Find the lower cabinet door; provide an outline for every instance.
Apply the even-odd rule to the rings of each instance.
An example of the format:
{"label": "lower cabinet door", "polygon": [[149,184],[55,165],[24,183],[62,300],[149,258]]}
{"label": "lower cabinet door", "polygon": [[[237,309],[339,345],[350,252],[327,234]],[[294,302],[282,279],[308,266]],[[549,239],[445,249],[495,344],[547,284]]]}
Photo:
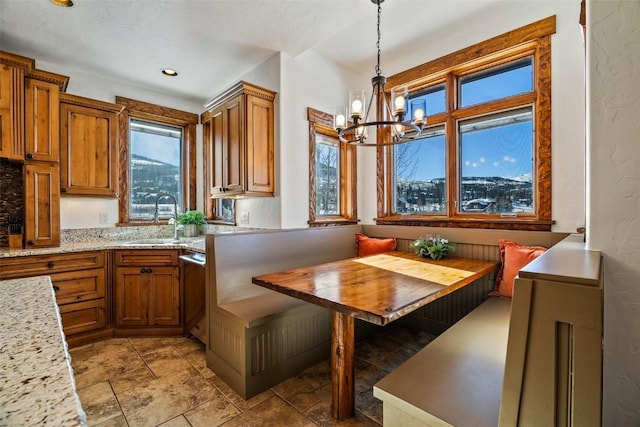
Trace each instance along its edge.
{"label": "lower cabinet door", "polygon": [[116,269],[116,287],[115,291],[116,295],[116,325],[120,327],[125,326],[142,326],[147,325],[147,312],[148,300],[147,283],[149,274],[144,271],[139,267],[120,267]]}
{"label": "lower cabinet door", "polygon": [[149,325],[157,325],[174,326],[180,324],[180,294],[179,271],[179,267],[153,267],[151,272],[147,274],[149,282]]}
{"label": "lower cabinet door", "polygon": [[80,333],[104,328],[106,323],[105,308],[105,303],[104,299],[99,299],[95,300],[60,305],[59,308],[62,320],[63,330],[66,336],[69,336]]}

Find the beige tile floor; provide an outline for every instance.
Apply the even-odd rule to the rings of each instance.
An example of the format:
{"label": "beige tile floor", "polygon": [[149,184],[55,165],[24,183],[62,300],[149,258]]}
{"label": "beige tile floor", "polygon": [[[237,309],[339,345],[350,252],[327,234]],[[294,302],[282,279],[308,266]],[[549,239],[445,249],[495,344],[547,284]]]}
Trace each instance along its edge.
{"label": "beige tile floor", "polygon": [[204,346],[194,338],[181,337],[161,338],[115,338],[70,350],[79,397],[91,426],[163,426],[170,427],[193,426],[288,426],[378,426],[382,424],[382,403],[372,396],[372,386],[389,372],[424,346],[434,337],[430,334],[391,325],[356,343],[356,417],[338,423],[330,417],[331,385],[330,364],[328,359],[246,401],[233,391],[206,366]]}

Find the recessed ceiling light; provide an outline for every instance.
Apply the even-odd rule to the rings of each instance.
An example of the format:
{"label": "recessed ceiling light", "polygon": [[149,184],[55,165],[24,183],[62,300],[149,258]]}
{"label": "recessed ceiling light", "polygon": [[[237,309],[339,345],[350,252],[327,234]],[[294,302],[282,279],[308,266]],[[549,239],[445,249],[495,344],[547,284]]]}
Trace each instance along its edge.
{"label": "recessed ceiling light", "polygon": [[178,73],[176,70],[169,68],[163,68],[161,71],[163,75],[174,77],[178,75]]}
{"label": "recessed ceiling light", "polygon": [[59,6],[66,7],[71,7],[74,5],[72,0],[49,0],[53,3]]}

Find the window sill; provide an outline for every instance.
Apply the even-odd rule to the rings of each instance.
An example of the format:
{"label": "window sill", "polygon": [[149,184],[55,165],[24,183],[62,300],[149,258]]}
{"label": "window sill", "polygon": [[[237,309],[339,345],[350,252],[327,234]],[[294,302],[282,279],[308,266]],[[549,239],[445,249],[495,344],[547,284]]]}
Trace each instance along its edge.
{"label": "window sill", "polygon": [[313,221],[308,221],[309,227],[325,227],[332,226],[347,225],[356,224],[360,221],[358,219],[354,219],[338,218],[333,217],[329,219],[317,219]]}
{"label": "window sill", "polygon": [[375,219],[377,225],[390,225],[423,226],[459,228],[497,229],[512,230],[543,231],[551,231],[551,227],[556,222],[553,220],[529,219],[507,218],[493,218],[489,219],[475,218],[431,218],[423,216],[414,216],[401,215],[385,217]]}

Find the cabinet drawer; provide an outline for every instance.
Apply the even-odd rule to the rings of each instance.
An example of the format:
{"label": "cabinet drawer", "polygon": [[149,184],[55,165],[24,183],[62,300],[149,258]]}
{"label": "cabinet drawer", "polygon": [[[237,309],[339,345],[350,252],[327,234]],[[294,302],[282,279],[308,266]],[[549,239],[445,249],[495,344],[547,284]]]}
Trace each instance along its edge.
{"label": "cabinet drawer", "polygon": [[178,250],[127,250],[125,251],[115,251],[115,264],[119,266],[178,266]]}
{"label": "cabinet drawer", "polygon": [[80,333],[104,328],[106,324],[105,307],[105,303],[103,299],[87,301],[61,305],[59,308],[61,315],[64,333],[68,336]]}
{"label": "cabinet drawer", "polygon": [[68,271],[91,269],[104,267],[105,263],[105,254],[102,250],[101,252],[86,252],[61,255],[36,256],[18,257],[0,259],[0,279],[5,279],[27,277],[42,275],[49,275],[53,273]]}
{"label": "cabinet drawer", "polygon": [[105,281],[105,269],[92,269],[79,271],[51,274],[51,279],[54,287],[57,303],[60,305],[74,302],[85,301],[98,298],[104,298],[106,286]]}

